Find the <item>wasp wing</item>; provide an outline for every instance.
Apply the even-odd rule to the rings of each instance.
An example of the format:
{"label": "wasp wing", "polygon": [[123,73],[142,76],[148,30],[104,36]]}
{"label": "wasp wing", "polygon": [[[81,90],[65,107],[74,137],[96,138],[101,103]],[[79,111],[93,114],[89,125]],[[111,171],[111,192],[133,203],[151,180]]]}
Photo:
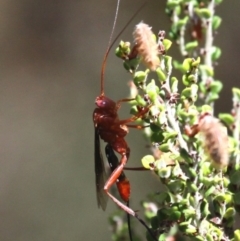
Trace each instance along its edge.
{"label": "wasp wing", "polygon": [[100,146],[100,140],[98,130],[98,128],[95,128],[95,146],[94,150],[95,166],[95,179],[96,185],[97,199],[98,207],[101,207],[104,211],[106,208],[108,198],[104,190],[105,189],[103,189],[107,179],[107,175],[106,173],[103,159]]}

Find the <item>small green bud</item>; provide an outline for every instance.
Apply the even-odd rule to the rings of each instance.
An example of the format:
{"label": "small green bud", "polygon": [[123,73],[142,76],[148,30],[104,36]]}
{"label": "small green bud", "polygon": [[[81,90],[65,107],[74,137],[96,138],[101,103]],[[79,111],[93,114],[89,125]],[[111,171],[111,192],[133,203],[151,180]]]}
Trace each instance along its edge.
{"label": "small green bud", "polygon": [[151,142],[157,143],[161,143],[164,139],[163,132],[161,131],[157,132],[152,133],[151,138]]}
{"label": "small green bud", "polygon": [[218,93],[222,90],[223,86],[222,82],[217,80],[213,81],[212,81],[209,87],[209,89],[212,91],[210,92],[217,93]]}
{"label": "small green bud", "polygon": [[204,177],[210,176],[208,175],[212,173],[211,163],[209,162],[203,162],[201,165],[201,172]]}
{"label": "small green bud", "polygon": [[219,195],[215,197],[215,200],[221,203],[225,203],[228,204],[232,202],[233,200],[233,199],[232,195],[228,193],[223,193],[225,194],[219,194]]}
{"label": "small green bud", "polygon": [[171,70],[172,68],[172,57],[170,56],[165,55],[163,58],[166,66],[167,71]]}
{"label": "small green bud", "polygon": [[151,164],[155,162],[155,158],[151,155],[147,155],[145,156],[141,159],[141,160],[143,167],[147,169],[151,169],[150,163]]}
{"label": "small green bud", "polygon": [[157,123],[160,125],[162,125],[166,123],[167,123],[167,118],[165,112],[161,112],[158,117]]}
{"label": "small green bud", "polygon": [[164,72],[162,71],[160,67],[156,69],[156,71],[158,78],[160,81],[161,82],[165,81],[166,80],[166,76]]}
{"label": "small green bud", "polygon": [[213,183],[213,179],[214,181],[213,177],[200,176],[199,178],[203,184],[207,187],[211,186]]}
{"label": "small green bud", "polygon": [[187,76],[187,80],[189,84],[192,84],[197,82],[197,80],[194,74],[191,74]]}
{"label": "small green bud", "polygon": [[166,7],[169,8],[173,9],[174,8],[178,6],[180,5],[178,4],[180,4],[182,0],[170,0],[166,2],[168,3],[167,4]]}
{"label": "small green bud", "polygon": [[115,53],[117,57],[124,59],[126,59],[128,55],[129,55],[131,50],[130,47],[130,43],[128,42],[120,41],[119,46],[116,48]]}
{"label": "small green bud", "polygon": [[185,72],[189,72],[191,69],[191,65],[193,61],[193,59],[191,58],[186,58],[183,62],[182,67]]}
{"label": "small green bud", "polygon": [[123,63],[124,68],[129,72],[132,73],[135,71],[139,64],[140,60],[141,59],[137,57],[137,58],[129,60],[125,60]]}
{"label": "small green bud", "polygon": [[179,181],[173,181],[168,184],[168,187],[170,191],[174,194],[175,194],[179,193],[183,191],[186,185],[186,182],[185,181],[181,181],[177,180]]}
{"label": "small green bud", "polygon": [[188,52],[193,50],[198,47],[198,42],[196,41],[191,41],[193,42],[188,42],[185,46],[185,50]]}
{"label": "small green bud", "polygon": [[137,87],[140,86],[141,86],[146,82],[147,74],[149,74],[143,71],[137,71],[134,75],[133,79],[134,83]]}
{"label": "small green bud", "polygon": [[206,101],[209,105],[210,104],[218,99],[219,99],[219,95],[216,93],[210,93]]}
{"label": "small green bud", "polygon": [[151,107],[149,113],[150,116],[157,117],[161,114],[159,108],[158,107],[154,105],[154,106]]}
{"label": "small green bud", "polygon": [[188,87],[184,89],[183,90],[181,94],[181,99],[186,99],[190,98],[191,94],[191,89],[192,88]]}
{"label": "small green bud", "polygon": [[198,56],[196,60],[192,62],[192,67],[196,67],[194,68],[198,67],[201,61],[201,58],[199,57]]}
{"label": "small green bud", "polygon": [[187,23],[189,19],[189,17],[187,16],[182,19],[179,19],[176,24],[176,28],[179,29],[187,24]]}
{"label": "small green bud", "polygon": [[211,195],[213,194],[216,189],[216,187],[214,186],[212,186],[207,190],[206,191],[204,194],[205,198],[206,198]]}
{"label": "small green bud", "polygon": [[213,30],[216,30],[220,27],[222,20],[220,17],[215,15],[214,17],[213,15],[212,24]]}
{"label": "small green bud", "polygon": [[198,189],[199,188],[195,185],[197,184],[191,183],[189,185],[189,190],[190,192],[195,193]]}
{"label": "small green bud", "polygon": [[217,5],[221,3],[222,3],[223,0],[215,0],[215,4]]}
{"label": "small green bud", "polygon": [[206,236],[206,241],[214,241],[214,239],[211,234],[207,233]]}
{"label": "small green bud", "polygon": [[182,214],[180,211],[175,210],[169,215],[169,219],[173,221],[177,221],[181,218]]}
{"label": "small green bud", "polygon": [[229,126],[235,123],[233,122],[235,121],[233,116],[231,114],[225,113],[220,113],[218,116],[218,118],[228,126]]}
{"label": "small green bud", "polygon": [[201,218],[206,218],[210,213],[209,209],[209,205],[208,201],[207,201],[204,199],[201,204],[200,206],[201,214]]}
{"label": "small green bud", "polygon": [[234,237],[233,241],[240,241],[240,230],[238,229],[234,231]]}
{"label": "small green bud", "polygon": [[172,77],[171,80],[171,89],[172,93],[177,93],[178,91],[178,81],[176,77]]}
{"label": "small green bud", "polygon": [[205,112],[209,113],[213,113],[212,107],[209,105],[203,105],[201,109],[201,113],[207,113]]}
{"label": "small green bud", "polygon": [[236,210],[232,207],[231,207],[227,209],[224,215],[224,218],[229,219],[235,216],[236,212]]}
{"label": "small green bud", "polygon": [[183,214],[185,218],[185,220],[189,220],[187,219],[192,218],[196,216],[196,210],[192,208],[187,208],[189,209],[184,209],[183,212]]}
{"label": "small green bud", "polygon": [[219,59],[221,55],[221,49],[215,46],[213,47],[212,48],[212,53],[211,57],[213,61],[215,61]]}
{"label": "small green bud", "polygon": [[169,50],[172,44],[172,41],[168,40],[169,39],[164,39],[163,42],[163,46],[164,44],[165,51]]}
{"label": "small green bud", "polygon": [[198,235],[196,237],[195,235],[195,240],[198,241],[205,241],[205,240],[202,236]]}
{"label": "small green bud", "polygon": [[236,87],[232,88],[232,93],[233,91],[234,100],[235,98],[238,103],[240,100],[240,89],[238,88],[234,88]]}
{"label": "small green bud", "polygon": [[187,228],[188,228],[190,224],[189,225],[189,221],[184,221],[186,222],[181,222],[179,225],[179,230],[183,232],[185,232]]}
{"label": "small green bud", "polygon": [[206,65],[202,65],[198,67],[201,69],[200,70],[208,75],[208,76],[213,77],[214,76],[214,72],[213,68]]}
{"label": "small green bud", "polygon": [[152,102],[154,103],[157,98],[158,98],[159,92],[159,87],[155,84],[155,80],[151,80],[151,82],[147,85],[146,90],[147,93]]}
{"label": "small green bud", "polygon": [[159,150],[163,151],[161,152],[166,152],[170,151],[171,147],[171,144],[169,143],[166,143],[159,145]]}
{"label": "small green bud", "polygon": [[210,10],[206,8],[195,8],[195,13],[201,18],[209,19],[212,15],[212,14]]}
{"label": "small green bud", "polygon": [[185,232],[187,235],[194,234],[197,232],[196,226],[195,228],[194,226],[190,224],[186,230],[185,231]]}
{"label": "small green bud", "polygon": [[166,168],[162,168],[158,170],[158,174],[160,178],[162,178],[166,179],[170,177],[171,173],[171,167],[164,167]]}
{"label": "small green bud", "polygon": [[[195,169],[190,167],[189,166],[188,171],[190,175],[188,175],[192,178],[196,178],[198,174],[197,173]],[[194,187],[194,189],[195,189],[195,188]]]}
{"label": "small green bud", "polygon": [[135,98],[135,100],[137,103],[137,105],[142,106],[146,106],[146,102],[142,96],[138,94]]}
{"label": "small green bud", "polygon": [[197,96],[198,86],[199,85],[193,84],[191,86],[184,89],[181,94],[181,99],[187,99],[191,98],[191,100],[195,102],[197,100]]}
{"label": "small green bud", "polygon": [[166,141],[174,139],[177,137],[178,133],[174,131],[170,131],[172,132],[164,132],[163,134],[165,138],[163,139]]}

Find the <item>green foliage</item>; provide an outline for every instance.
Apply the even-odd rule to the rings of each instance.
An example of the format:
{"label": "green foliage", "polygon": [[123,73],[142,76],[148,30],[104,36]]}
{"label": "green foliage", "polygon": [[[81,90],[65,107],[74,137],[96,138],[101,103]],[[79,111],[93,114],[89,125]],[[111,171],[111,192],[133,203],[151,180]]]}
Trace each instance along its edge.
{"label": "green foliage", "polygon": [[[165,189],[159,193],[151,195],[150,201],[144,201],[145,216],[158,240],[166,240],[170,237],[184,237],[185,240],[240,240],[240,230],[234,230],[235,215],[240,212],[240,153],[239,149],[240,119],[240,89],[232,88],[233,100],[233,108],[231,113],[220,113],[217,118],[212,115],[215,103],[223,87],[222,81],[215,79],[214,67],[221,55],[221,49],[213,44],[213,36],[221,24],[222,19],[215,14],[215,7],[223,1],[217,0],[206,1],[186,0],[168,0],[166,4],[166,12],[172,20],[172,25],[169,34],[170,39],[159,39],[158,43],[165,47],[165,52],[159,53],[160,64],[156,71],[156,79],[149,79],[150,69],[142,69],[141,58],[137,55],[133,58],[128,58],[133,50],[128,42],[121,41],[116,53],[118,57],[123,59],[125,68],[130,74],[137,89],[137,95],[131,97],[137,100],[131,103],[136,115],[139,111],[139,106],[150,109],[141,121],[149,126],[144,129],[145,136],[155,151],[152,155],[147,155],[142,158],[142,166],[154,172]],[[167,50],[177,42],[183,60],[172,60],[171,56],[167,55]],[[181,73],[181,78],[175,77],[173,70]],[[227,141],[223,138],[217,138],[227,136],[226,129],[229,133]],[[153,240],[147,232],[147,240]],[[181,91],[180,84],[184,86]]]}

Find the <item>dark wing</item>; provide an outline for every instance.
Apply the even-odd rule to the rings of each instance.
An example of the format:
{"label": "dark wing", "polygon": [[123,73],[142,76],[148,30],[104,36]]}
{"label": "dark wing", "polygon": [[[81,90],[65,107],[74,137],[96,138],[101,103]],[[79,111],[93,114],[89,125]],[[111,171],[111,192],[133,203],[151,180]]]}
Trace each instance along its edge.
{"label": "dark wing", "polygon": [[103,188],[107,179],[107,177],[106,173],[103,159],[100,146],[100,140],[98,130],[99,129],[95,128],[95,146],[94,150],[95,166],[95,177],[96,185],[97,199],[98,207],[101,207],[104,211],[106,208],[108,198]]}

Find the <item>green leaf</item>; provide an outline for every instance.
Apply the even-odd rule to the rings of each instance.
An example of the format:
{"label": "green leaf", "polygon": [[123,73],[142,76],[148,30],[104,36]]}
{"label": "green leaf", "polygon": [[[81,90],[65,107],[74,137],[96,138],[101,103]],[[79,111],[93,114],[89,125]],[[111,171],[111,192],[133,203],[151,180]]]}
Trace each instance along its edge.
{"label": "green leaf", "polygon": [[151,218],[151,225],[153,229],[157,229],[159,226],[159,221],[157,216],[155,216]]}
{"label": "green leaf", "polygon": [[166,80],[166,76],[164,72],[162,71],[160,67],[156,69],[156,71],[158,78],[160,81],[161,82],[165,81]]}
{"label": "green leaf", "polygon": [[189,72],[191,69],[191,65],[193,61],[192,58],[188,58],[184,59],[182,66],[182,68],[185,72]]}
{"label": "green leaf", "polygon": [[171,80],[171,89],[172,93],[177,93],[178,91],[178,79],[176,77],[172,77]]}
{"label": "green leaf", "polygon": [[167,71],[171,70],[172,68],[172,57],[167,55],[166,54],[163,58],[163,60],[164,60]]}
{"label": "green leaf", "polygon": [[173,181],[169,183],[168,186],[169,190],[173,193],[175,193],[173,194],[179,193],[183,191],[186,185],[187,184],[183,181]]}
{"label": "green leaf", "polygon": [[164,44],[165,51],[169,50],[172,44],[172,41],[168,40],[169,39],[164,39],[163,42],[163,46]]}
{"label": "green leaf", "polygon": [[207,217],[210,213],[209,208],[209,202],[205,199],[204,198],[200,206],[201,213],[201,217],[202,219]]}
{"label": "green leaf", "polygon": [[198,56],[196,60],[192,62],[192,67],[198,67],[201,61],[201,58],[199,57]]}
{"label": "green leaf", "polygon": [[193,50],[197,48],[198,46],[198,42],[196,41],[191,41],[193,42],[188,42],[185,46],[185,50],[188,52]]}
{"label": "green leaf", "polygon": [[232,194],[226,193],[222,194],[220,194],[215,197],[215,200],[219,202],[220,203],[224,203],[228,204],[232,202],[233,200]]}
{"label": "green leaf", "polygon": [[171,146],[171,144],[169,143],[166,143],[159,145],[159,150],[161,150],[163,152],[168,152],[170,150]]}
{"label": "green leaf", "polygon": [[187,23],[189,19],[189,17],[187,16],[182,19],[179,19],[176,24],[175,24],[177,29],[179,29],[187,24]]}
{"label": "green leaf", "polygon": [[223,86],[222,82],[217,80],[211,82],[209,87],[211,91],[211,92],[216,93],[218,93],[222,90]]}
{"label": "green leaf", "polygon": [[204,195],[205,197],[206,198],[211,195],[213,194],[216,189],[216,187],[215,186],[211,186],[208,190],[207,189]]}
{"label": "green leaf", "polygon": [[212,53],[211,57],[213,61],[215,61],[219,59],[221,55],[221,49],[218,47],[214,46],[213,48],[212,46]]}
{"label": "green leaf", "polygon": [[154,132],[151,136],[151,142],[157,143],[161,143],[164,139],[163,132],[161,131],[157,132]]}
{"label": "green leaf", "polygon": [[159,177],[161,178],[165,178],[166,179],[170,177],[171,173],[171,167],[164,167],[166,168],[161,168],[158,172]]}
{"label": "green leaf", "polygon": [[150,169],[151,167],[150,163],[151,164],[155,162],[155,158],[151,155],[147,155],[145,156],[141,159],[141,160],[143,167],[147,168],[145,169]]}
{"label": "green leaf", "polygon": [[215,15],[214,17],[213,15],[212,24],[213,30],[216,30],[220,27],[222,20],[220,17]]}
{"label": "green leaf", "polygon": [[214,241],[214,239],[210,233],[206,233],[206,241]]}
{"label": "green leaf", "polygon": [[192,208],[187,208],[189,209],[184,209],[183,212],[183,214],[186,220],[189,220],[187,219],[192,218],[196,216],[196,210]]}
{"label": "green leaf", "polygon": [[229,219],[229,218],[233,218],[235,216],[236,212],[236,210],[232,207],[231,207],[227,209],[224,215],[224,218]]}
{"label": "green leaf", "polygon": [[205,241],[205,240],[202,236],[198,235],[196,237],[195,235],[195,240],[198,241]]}
{"label": "green leaf", "polygon": [[234,88],[236,87],[232,88],[233,95],[235,99],[239,102],[240,100],[240,89],[238,88]]}
{"label": "green leaf", "polygon": [[195,11],[197,15],[201,18],[209,19],[212,15],[211,11],[209,9],[205,8],[195,8]]}
{"label": "green leaf", "polygon": [[146,91],[149,97],[153,103],[154,103],[157,98],[158,98],[159,92],[159,87],[155,84],[155,80],[152,79],[150,83],[146,86]]}
{"label": "green leaf", "polygon": [[213,77],[214,73],[214,72],[213,68],[206,65],[202,65],[198,68],[200,68],[201,72],[206,73],[208,76]]}
{"label": "green leaf", "polygon": [[225,113],[220,113],[218,116],[219,119],[227,125],[229,126],[235,123],[233,122],[235,121],[233,116],[231,114]]}
{"label": "green leaf", "polygon": [[142,96],[138,94],[135,98],[135,101],[138,103],[135,103],[139,106],[146,106],[146,102]]}
{"label": "green leaf", "polygon": [[165,132],[164,134],[163,132],[164,138],[165,136],[164,141],[168,141],[170,139],[176,139],[176,138],[178,134],[177,132],[173,131],[169,132]]}
{"label": "green leaf", "polygon": [[238,229],[234,231],[234,237],[233,241],[240,241],[240,230]]}
{"label": "green leaf", "polygon": [[142,71],[137,71],[134,75],[133,80],[135,85],[138,86],[142,85],[146,82],[147,74],[149,73]]}
{"label": "green leaf", "polygon": [[181,99],[187,99],[191,98],[192,101],[196,101],[197,98],[198,86],[199,85],[193,84],[191,86],[184,89],[181,94]]}
{"label": "green leaf", "polygon": [[167,4],[166,7],[169,8],[174,8],[178,6],[180,5],[178,4],[180,4],[182,0],[169,0],[168,2],[167,0]]}

